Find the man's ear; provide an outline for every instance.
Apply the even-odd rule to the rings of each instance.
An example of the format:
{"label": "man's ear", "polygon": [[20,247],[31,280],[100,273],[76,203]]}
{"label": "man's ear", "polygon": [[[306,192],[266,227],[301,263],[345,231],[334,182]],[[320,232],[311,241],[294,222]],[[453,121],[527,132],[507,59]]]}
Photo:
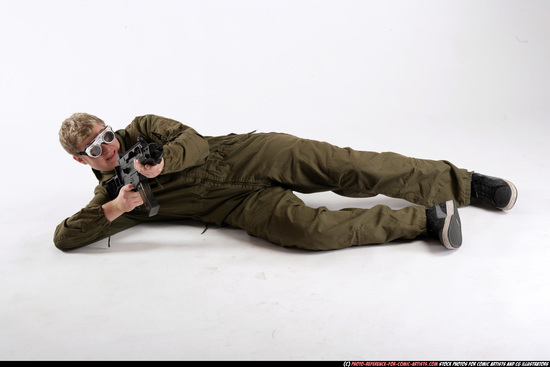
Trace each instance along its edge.
{"label": "man's ear", "polygon": [[73,159],[82,164],[87,165],[87,163],[80,157],[73,155]]}

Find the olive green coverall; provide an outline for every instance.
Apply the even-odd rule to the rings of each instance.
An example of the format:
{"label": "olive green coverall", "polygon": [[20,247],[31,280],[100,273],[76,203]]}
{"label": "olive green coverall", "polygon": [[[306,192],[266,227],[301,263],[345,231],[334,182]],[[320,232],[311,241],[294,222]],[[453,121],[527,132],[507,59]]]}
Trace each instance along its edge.
{"label": "olive green coverall", "polygon": [[[104,182],[113,176],[115,172],[94,172],[99,181],[94,197],[86,207],[60,223],[54,233],[54,243],[59,249],[66,250],[82,247],[143,222],[165,221],[189,219],[244,229],[249,234],[283,246],[314,250],[332,250],[358,245],[385,243],[397,239],[411,239],[426,233],[425,206],[432,206],[454,198],[460,206],[470,204],[471,173],[444,161],[420,160],[389,152],[381,153],[359,151],[278,133],[254,133],[204,138],[193,129],[173,120],[153,115],[137,117],[125,129],[115,132],[121,144],[121,153],[132,147],[140,136],[163,147],[165,163],[163,171],[157,178],[149,180],[160,209],[156,216],[148,217],[144,210],[134,210],[110,222],[106,219],[101,206],[110,200]],[[307,193],[330,191],[349,197],[370,197],[379,194],[404,199],[419,205],[397,210],[381,205],[368,209],[352,208],[332,211],[324,207],[316,208],[307,207],[292,191]]]}

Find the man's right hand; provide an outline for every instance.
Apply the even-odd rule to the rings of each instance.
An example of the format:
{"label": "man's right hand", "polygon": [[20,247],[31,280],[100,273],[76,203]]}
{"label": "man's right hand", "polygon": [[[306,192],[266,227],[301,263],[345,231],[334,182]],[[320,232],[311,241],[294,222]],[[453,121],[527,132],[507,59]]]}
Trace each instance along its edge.
{"label": "man's right hand", "polygon": [[113,221],[124,213],[129,212],[141,205],[143,205],[143,201],[139,192],[133,190],[134,188],[132,184],[130,184],[122,187],[119,192],[118,196],[113,200],[107,203],[102,206],[105,215],[108,220],[112,222]]}

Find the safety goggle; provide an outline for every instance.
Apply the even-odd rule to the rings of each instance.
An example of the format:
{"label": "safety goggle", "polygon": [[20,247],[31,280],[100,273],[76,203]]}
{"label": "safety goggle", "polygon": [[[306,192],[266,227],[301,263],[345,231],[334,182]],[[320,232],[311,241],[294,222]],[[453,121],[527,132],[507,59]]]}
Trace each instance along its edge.
{"label": "safety goggle", "polygon": [[115,133],[110,126],[106,126],[91,143],[87,145],[84,151],[77,154],[82,155],[87,155],[92,158],[96,158],[100,156],[102,152],[101,144],[110,144],[114,141],[115,137]]}

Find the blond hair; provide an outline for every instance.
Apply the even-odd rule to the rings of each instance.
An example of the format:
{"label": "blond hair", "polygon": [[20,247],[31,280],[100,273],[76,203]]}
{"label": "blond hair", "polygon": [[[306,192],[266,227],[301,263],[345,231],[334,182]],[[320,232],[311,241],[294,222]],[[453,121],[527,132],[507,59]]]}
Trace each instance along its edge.
{"label": "blond hair", "polygon": [[80,145],[84,139],[89,137],[94,127],[98,124],[105,127],[105,123],[97,117],[86,113],[74,113],[62,123],[59,133],[59,139],[62,146],[70,155],[77,155],[80,150]]}

